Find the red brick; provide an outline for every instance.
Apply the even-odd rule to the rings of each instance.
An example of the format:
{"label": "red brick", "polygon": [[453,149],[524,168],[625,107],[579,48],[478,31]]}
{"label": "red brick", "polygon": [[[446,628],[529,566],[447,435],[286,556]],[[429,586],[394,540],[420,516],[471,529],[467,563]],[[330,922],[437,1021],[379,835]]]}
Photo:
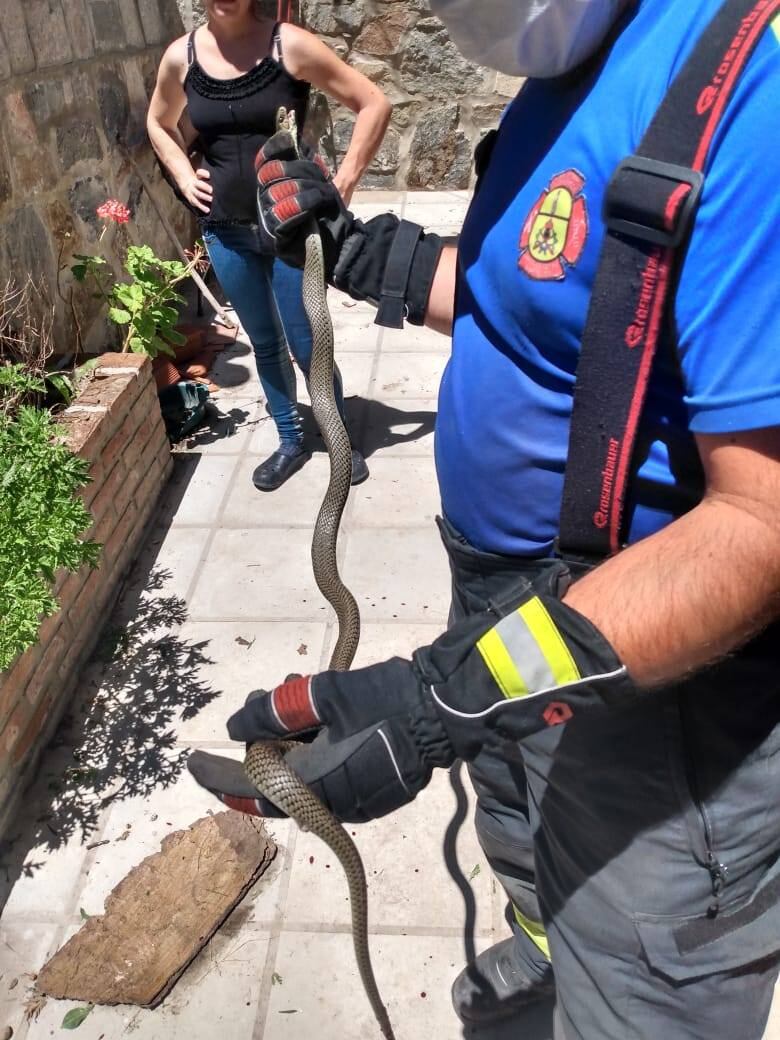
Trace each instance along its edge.
{"label": "red brick", "polygon": [[44,692],[57,676],[59,666],[69,642],[70,630],[66,623],[63,630],[60,630],[48,646],[44,650],[41,660],[25,690],[24,698],[32,708],[39,702]]}
{"label": "red brick", "polygon": [[15,689],[22,693],[41,658],[43,652],[40,645],[36,643],[19,656],[11,666],[2,676],[2,682],[0,686],[0,720],[3,716],[2,701],[3,695],[7,689]]}
{"label": "red brick", "polygon": [[75,572],[65,572],[64,580],[58,583],[55,593],[57,595],[61,610],[66,612],[70,607],[77,597],[90,572],[90,568],[85,565]]}
{"label": "red brick", "polygon": [[0,692],[0,731],[1,733],[13,715],[15,710],[24,697],[24,690],[15,683],[11,684],[4,684]]}
{"label": "red brick", "polygon": [[36,746],[45,728],[48,719],[53,710],[60,702],[61,687],[56,682],[45,691],[31,717],[8,749],[12,765],[19,766]]}
{"label": "red brick", "polygon": [[127,472],[124,462],[119,460],[103,482],[102,486],[94,498],[90,506],[90,510],[96,522],[100,521],[107,512],[115,516],[114,501],[122,486],[127,476]]}
{"label": "red brick", "polygon": [[125,546],[129,544],[134,546],[138,514],[135,504],[131,502],[127,507],[122,517],[114,529],[106,545],[106,549],[111,559],[115,560],[120,558],[125,551]]}
{"label": "red brick", "polygon": [[97,457],[106,439],[106,434],[104,422],[105,413],[71,413],[65,412],[58,416],[57,423],[64,428],[66,435],[66,442],[72,451],[81,457],[91,461]]}
{"label": "red brick", "polygon": [[147,378],[151,378],[151,364],[149,358],[144,355],[140,355],[129,353],[122,353],[111,352],[101,355],[98,371],[103,368],[121,368],[134,369],[140,373],[145,367],[149,370],[145,373]]}

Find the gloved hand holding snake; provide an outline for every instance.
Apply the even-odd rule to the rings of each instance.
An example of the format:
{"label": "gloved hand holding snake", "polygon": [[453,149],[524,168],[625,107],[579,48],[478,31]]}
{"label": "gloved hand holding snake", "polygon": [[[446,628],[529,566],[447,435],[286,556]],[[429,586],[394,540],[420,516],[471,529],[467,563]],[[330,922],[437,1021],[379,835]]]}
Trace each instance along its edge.
{"label": "gloved hand holding snake", "polygon": [[[523,740],[548,727],[563,724],[583,713],[593,713],[631,702],[638,692],[609,644],[586,618],[564,604],[548,576],[540,590],[520,579],[513,595],[493,607],[454,626],[429,646],[416,651],[411,660],[395,659],[350,672],[330,671],[285,682],[272,691],[256,691],[228,722],[229,737],[238,741],[306,739],[286,755],[286,761],[336,817],[347,822],[363,822],[391,812],[413,800],[428,783],[435,767],[447,768],[457,759],[472,760],[487,742]],[[190,758],[190,768],[200,783],[233,808],[260,816],[284,816],[270,800],[259,797],[237,762],[198,751]],[[550,575],[565,576],[564,566]]]}

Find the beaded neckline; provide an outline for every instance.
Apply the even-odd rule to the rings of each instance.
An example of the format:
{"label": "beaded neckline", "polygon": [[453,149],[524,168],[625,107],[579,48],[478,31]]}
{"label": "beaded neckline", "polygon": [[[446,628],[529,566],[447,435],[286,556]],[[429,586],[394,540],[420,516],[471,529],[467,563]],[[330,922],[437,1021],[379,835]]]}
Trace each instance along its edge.
{"label": "beaded neckline", "polygon": [[267,54],[262,60],[251,69],[235,77],[228,79],[220,79],[212,76],[205,72],[196,58],[189,67],[184,82],[184,86],[190,83],[201,96],[214,99],[236,99],[248,96],[271,82],[281,74],[285,74],[294,83],[298,82],[291,77],[287,71]]}

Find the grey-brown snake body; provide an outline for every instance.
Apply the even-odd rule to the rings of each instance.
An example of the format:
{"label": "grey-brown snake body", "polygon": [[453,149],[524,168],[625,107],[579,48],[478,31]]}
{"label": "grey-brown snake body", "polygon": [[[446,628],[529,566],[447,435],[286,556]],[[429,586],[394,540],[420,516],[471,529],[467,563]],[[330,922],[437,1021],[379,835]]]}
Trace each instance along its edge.
{"label": "grey-brown snake body", "polygon": [[[338,530],[351,483],[351,444],[338,411],[334,393],[334,353],[333,330],[327,303],[322,244],[315,220],[306,236],[306,256],[303,280],[303,299],[313,338],[310,391],[314,415],[326,444],[330,461],[330,479],[315,526],[312,544],[312,565],[317,586],[336,612],[339,634],[330,662],[330,669],[345,670],[351,666],[359,642],[360,620],[357,603],[340,578],[337,560]],[[294,741],[256,742],[249,747],[244,764],[247,775],[258,791],[305,830],[314,833],[330,847],[343,866],[349,886],[355,954],[363,986],[385,1040],[394,1040],[394,1033],[376,984],[370,957],[367,924],[367,888],[364,868],[358,851],[348,832],[285,762],[284,753],[296,745]],[[279,110],[277,128],[287,130],[297,140],[294,114]]]}

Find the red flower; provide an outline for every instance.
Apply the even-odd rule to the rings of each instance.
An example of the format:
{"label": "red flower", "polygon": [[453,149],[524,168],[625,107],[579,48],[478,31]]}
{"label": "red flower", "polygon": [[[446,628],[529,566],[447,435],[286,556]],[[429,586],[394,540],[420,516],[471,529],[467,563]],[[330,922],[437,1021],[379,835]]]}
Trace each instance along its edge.
{"label": "red flower", "polygon": [[96,209],[96,213],[99,218],[106,221],[112,221],[118,224],[124,224],[129,222],[131,214],[128,208],[119,201],[115,199],[109,199]]}

